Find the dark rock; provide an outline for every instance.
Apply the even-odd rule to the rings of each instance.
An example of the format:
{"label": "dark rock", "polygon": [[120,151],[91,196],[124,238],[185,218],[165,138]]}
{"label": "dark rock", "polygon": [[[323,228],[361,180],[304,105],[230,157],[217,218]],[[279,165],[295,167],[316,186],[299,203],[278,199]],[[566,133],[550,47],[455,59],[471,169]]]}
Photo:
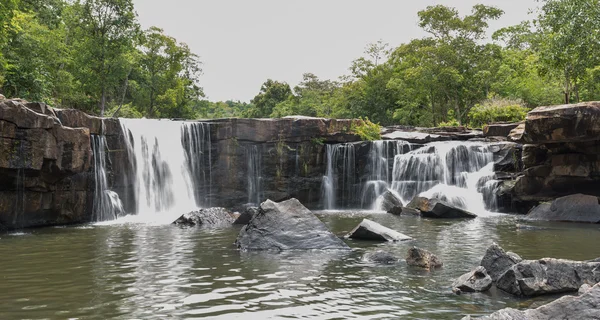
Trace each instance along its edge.
{"label": "dark rock", "polygon": [[403,207],[404,205],[401,201],[393,192],[389,191],[388,191],[381,195],[381,199],[379,199],[380,203],[380,210],[388,212],[393,210],[398,207]]}
{"label": "dark rock", "polygon": [[522,261],[522,259],[517,255],[511,252],[505,252],[498,244],[494,243],[487,249],[480,265],[485,268],[488,273],[493,281],[497,281],[500,276],[507,270],[512,266]]}
{"label": "dark rock", "polygon": [[491,288],[493,281],[491,277],[488,274],[485,268],[480,266],[472,271],[463,275],[453,282],[452,286],[454,292],[458,294],[465,292],[483,292],[488,290]]}
{"label": "dark rock", "polygon": [[247,207],[234,222],[233,224],[238,225],[247,225],[256,214],[258,213],[259,209],[256,207]]}
{"label": "dark rock", "polygon": [[515,172],[520,171],[523,165],[521,161],[522,155],[522,146],[513,142],[500,142],[498,143],[493,143],[488,145],[488,149],[493,153],[494,167],[494,171],[507,172]]}
{"label": "dark rock", "polygon": [[[565,296],[540,307],[523,311],[510,308],[503,309],[485,317],[477,318],[480,320],[551,320],[560,319],[595,320],[600,319],[600,283],[580,296]],[[464,320],[473,319],[469,316],[462,319]]]}
{"label": "dark rock", "polygon": [[330,232],[327,228],[311,211],[306,208],[296,199],[292,199],[279,203],[268,200],[262,203],[256,216],[240,232],[236,241],[237,247],[243,250],[293,250],[326,249],[349,250],[348,246],[340,239]]}
{"label": "dark rock", "polygon": [[418,210],[405,207],[396,207],[391,210],[390,210],[387,212],[396,215],[419,216],[421,215],[421,212]]}
{"label": "dark rock", "polygon": [[519,296],[535,296],[549,294],[573,292],[577,292],[582,284],[595,284],[600,282],[600,263],[596,262],[584,262],[547,258],[539,260],[525,260],[518,263],[509,268],[497,281],[496,285],[500,289],[511,294]]}
{"label": "dark rock", "polygon": [[556,221],[578,222],[593,223],[600,223],[600,205],[597,197],[580,194],[576,194],[556,199],[551,203],[544,203],[536,207],[527,215],[526,219],[533,220]]}
{"label": "dark rock", "polygon": [[520,123],[493,123],[495,124],[491,124],[484,126],[483,131],[483,135],[486,137],[495,137],[499,136],[503,137],[507,137],[513,129],[515,129]]}
{"label": "dark rock", "polygon": [[358,226],[349,233],[346,237],[353,239],[361,240],[376,241],[383,241],[381,242],[390,241],[403,241],[412,240],[412,238],[396,231],[383,226],[373,221],[366,219],[364,219]]}
{"label": "dark rock", "polygon": [[398,259],[398,258],[391,254],[391,253],[383,251],[375,251],[377,252],[367,253],[364,257],[365,260],[377,263],[384,264],[393,264],[397,263]]}
{"label": "dark rock", "polygon": [[509,135],[508,136],[508,141],[520,143],[522,143],[524,139],[525,133],[525,123],[520,123],[517,127],[510,131]]}
{"label": "dark rock", "polygon": [[233,224],[234,218],[231,212],[224,208],[210,208],[206,209],[202,209],[185,214],[172,223],[181,226],[201,226],[216,227],[229,226]]}
{"label": "dark rock", "polygon": [[600,135],[600,102],[584,102],[584,103],[543,107],[538,107],[528,113],[525,124],[526,140],[530,143],[534,143],[538,144],[577,141],[582,141],[597,140]]}
{"label": "dark rock", "polygon": [[406,261],[409,266],[413,266],[426,269],[433,269],[442,267],[443,265],[442,261],[436,256],[432,253],[426,250],[416,247],[412,247],[414,248],[409,249],[407,254]]}
{"label": "dark rock", "polygon": [[454,218],[476,218],[476,215],[465,210],[454,206],[444,201],[435,198],[431,199],[423,197],[416,197],[406,206],[411,209],[416,209],[420,211],[423,217],[436,218],[445,218],[449,219]]}

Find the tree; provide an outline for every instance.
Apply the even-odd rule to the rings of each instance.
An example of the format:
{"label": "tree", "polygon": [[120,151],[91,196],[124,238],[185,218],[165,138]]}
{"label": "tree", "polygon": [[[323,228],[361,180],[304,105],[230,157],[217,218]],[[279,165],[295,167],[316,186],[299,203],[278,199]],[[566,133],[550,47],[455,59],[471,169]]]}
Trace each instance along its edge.
{"label": "tree", "polygon": [[259,94],[253,98],[252,103],[254,106],[247,114],[248,117],[269,117],[272,113],[277,104],[286,101],[292,94],[292,90],[288,84],[268,79],[261,87]]}

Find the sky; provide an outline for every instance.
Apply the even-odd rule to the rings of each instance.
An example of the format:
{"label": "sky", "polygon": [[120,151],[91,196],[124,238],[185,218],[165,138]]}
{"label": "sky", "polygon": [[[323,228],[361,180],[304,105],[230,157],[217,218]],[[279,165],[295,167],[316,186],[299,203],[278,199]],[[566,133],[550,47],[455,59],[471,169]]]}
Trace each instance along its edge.
{"label": "sky", "polygon": [[133,0],[142,28],[156,26],[164,29],[165,33],[189,45],[192,51],[200,56],[203,66],[203,73],[200,82],[209,100],[216,101],[234,100],[249,101],[259,92],[262,83],[268,79],[288,82],[293,87],[301,81],[303,73],[313,73],[322,79],[337,80],[339,76],[348,74],[351,61],[362,56],[366,45],[381,39],[394,47],[426,35],[418,26],[417,12],[430,5],[439,4],[455,7],[463,14],[469,14],[472,6],[478,3],[496,6],[504,10],[505,14],[500,20],[490,23],[490,31],[529,19],[528,10],[536,6],[535,0],[408,0],[242,0]]}

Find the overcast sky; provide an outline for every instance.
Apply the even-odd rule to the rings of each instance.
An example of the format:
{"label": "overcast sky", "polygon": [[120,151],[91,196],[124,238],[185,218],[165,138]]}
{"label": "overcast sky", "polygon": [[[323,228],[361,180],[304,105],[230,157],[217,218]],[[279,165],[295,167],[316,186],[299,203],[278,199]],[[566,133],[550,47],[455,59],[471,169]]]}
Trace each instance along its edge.
{"label": "overcast sky", "polygon": [[361,56],[367,44],[381,39],[395,46],[424,35],[418,26],[417,12],[433,4],[443,4],[458,8],[462,14],[467,14],[475,3],[498,6],[506,12],[502,19],[491,24],[492,30],[529,19],[529,9],[535,7],[535,0],[420,0],[298,0],[134,0],[141,24],[145,28],[155,25],[164,29],[167,34],[189,45],[192,51],[201,56],[204,72],[200,82],[210,100],[234,100],[249,101],[257,94],[262,83],[268,78],[288,82],[292,87],[300,81],[303,73],[311,72],[323,79],[336,79],[341,75],[347,74],[351,61]]}

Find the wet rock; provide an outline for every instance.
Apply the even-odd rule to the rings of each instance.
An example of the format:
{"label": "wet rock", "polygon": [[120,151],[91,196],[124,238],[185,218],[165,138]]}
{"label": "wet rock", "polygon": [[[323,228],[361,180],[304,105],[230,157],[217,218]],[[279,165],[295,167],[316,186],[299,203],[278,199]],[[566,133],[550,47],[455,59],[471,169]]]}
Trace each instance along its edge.
{"label": "wet rock", "polygon": [[456,280],[452,283],[453,291],[458,294],[465,292],[467,293],[474,292],[483,292],[488,290],[491,288],[493,281],[491,277],[488,274],[485,268],[480,266],[472,271],[463,275]]}
{"label": "wet rock", "polygon": [[397,263],[398,259],[398,258],[391,254],[391,253],[383,251],[375,251],[377,252],[367,253],[364,257],[364,259],[371,262],[383,264],[393,264]]}
{"label": "wet rock", "polygon": [[398,207],[403,207],[404,205],[401,201],[393,192],[389,191],[388,191],[381,195],[381,199],[379,199],[380,203],[380,210],[388,212],[393,210]]}
{"label": "wet rock", "polygon": [[443,266],[443,262],[436,256],[432,253],[424,249],[414,247],[409,249],[407,254],[406,261],[409,266],[413,266],[425,269],[432,269],[439,268]]}
{"label": "wet rock", "polygon": [[556,199],[551,203],[545,203],[541,204],[535,208],[527,215],[526,219],[533,220],[556,221],[578,222],[593,223],[600,223],[600,206],[598,197],[580,194],[576,194]]}
{"label": "wet rock", "polygon": [[522,145],[512,142],[499,142],[497,143],[492,143],[488,145],[488,150],[493,153],[494,170],[498,172],[516,172],[520,171],[523,165],[521,160],[522,156]]}
{"label": "wet rock", "polygon": [[234,218],[231,212],[224,208],[210,208],[206,209],[202,209],[185,214],[172,223],[179,226],[201,226],[216,227],[229,226],[234,223]]}
{"label": "wet rock", "polygon": [[422,213],[418,210],[405,207],[396,207],[392,209],[387,212],[396,215],[416,216],[420,216],[421,214]]}
{"label": "wet rock", "polygon": [[243,250],[298,250],[321,249],[348,250],[350,249],[343,241],[330,232],[324,224],[309,210],[296,199],[292,199],[278,203],[268,200],[260,204],[259,211],[249,224],[242,228],[236,242],[237,247]]}
{"label": "wet rock", "polygon": [[505,252],[497,243],[493,243],[487,250],[480,264],[488,273],[493,281],[497,281],[500,276],[507,270],[512,266],[522,261],[522,260],[517,254],[510,252]]}
{"label": "wet rock", "polygon": [[493,123],[495,124],[491,124],[484,126],[483,131],[483,135],[486,137],[507,137],[513,129],[514,129],[521,123]]}
{"label": "wet rock", "polygon": [[505,273],[501,275],[496,284],[498,288],[504,291],[517,296],[535,296],[549,294],[573,292],[577,292],[581,285],[586,283],[591,284],[597,284],[600,280],[600,263],[596,262],[583,262],[549,258],[538,260],[524,260],[510,267]]}
{"label": "wet rock", "polygon": [[476,218],[476,215],[465,210],[454,206],[447,202],[435,198],[429,199],[421,196],[415,198],[406,206],[411,209],[416,209],[420,211],[423,217],[452,219],[455,218]]}
{"label": "wet rock", "polygon": [[233,224],[238,225],[247,225],[256,214],[258,213],[259,209],[256,207],[248,207],[241,213],[239,217],[237,217]]}
{"label": "wet rock", "polygon": [[412,238],[396,231],[383,226],[373,221],[365,219],[345,237],[358,240],[379,241],[383,241],[381,242],[389,241],[393,242],[398,241],[403,241],[412,240]]}
{"label": "wet rock", "polygon": [[[595,285],[594,287],[582,295],[578,296],[565,296],[540,307],[533,309],[522,311],[510,308],[503,309],[485,317],[476,318],[480,320],[543,320],[566,319],[589,320],[595,320],[600,319],[600,285]],[[462,319],[474,319],[469,316]]]}

